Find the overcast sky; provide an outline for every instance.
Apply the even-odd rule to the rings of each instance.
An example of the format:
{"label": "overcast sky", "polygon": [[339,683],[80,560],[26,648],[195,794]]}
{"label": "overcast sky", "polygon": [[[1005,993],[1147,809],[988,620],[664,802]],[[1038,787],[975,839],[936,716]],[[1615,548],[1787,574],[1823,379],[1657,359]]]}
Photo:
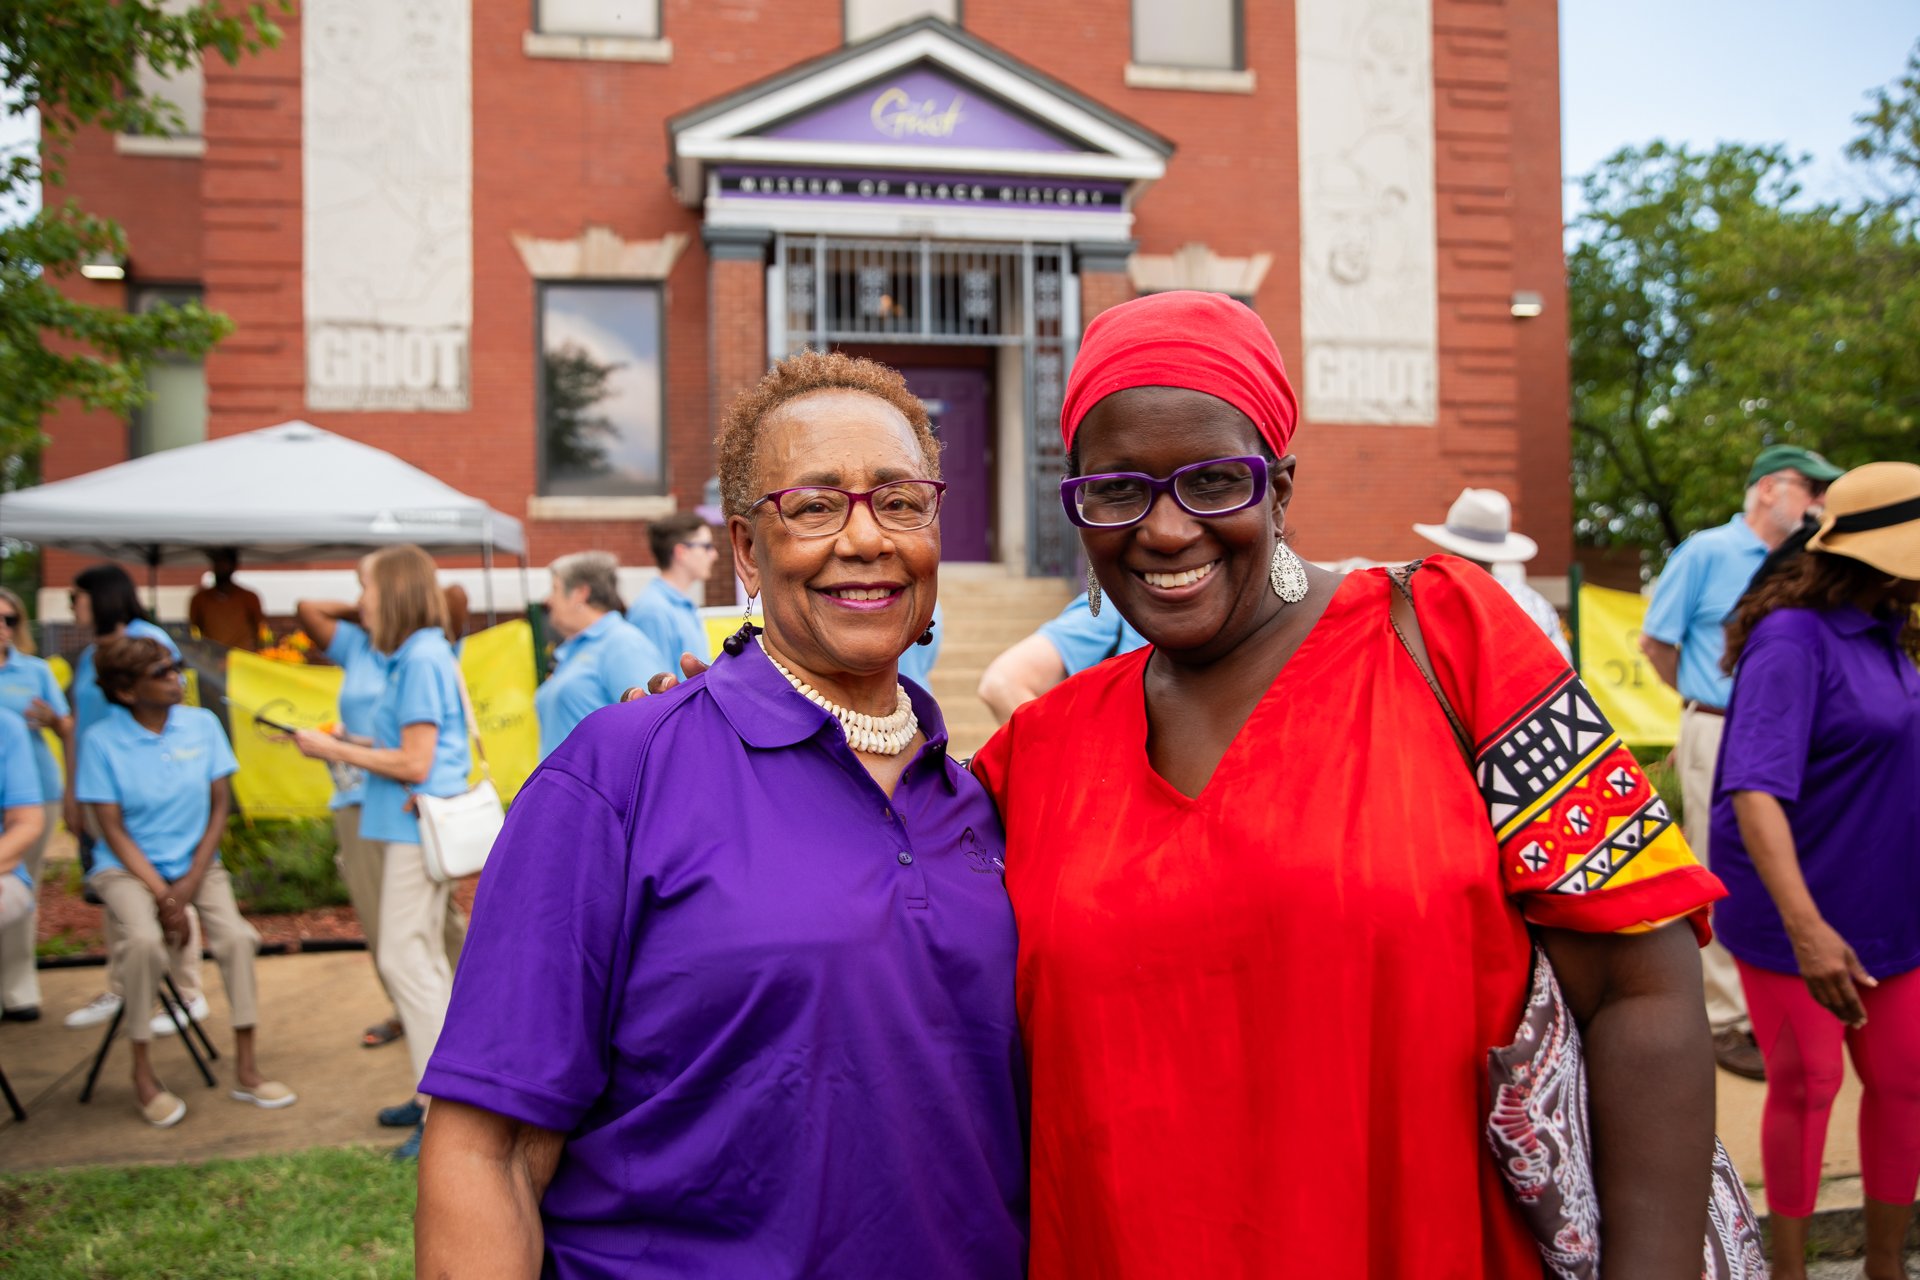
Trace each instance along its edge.
{"label": "overcast sky", "polygon": [[[1920,0],[1561,0],[1563,172],[1575,180],[1620,147],[1661,139],[1706,149],[1718,142],[1781,143],[1816,160],[1804,178],[1810,197],[1844,201],[1862,191],[1858,176],[1840,153],[1858,131],[1851,119],[1867,107],[1865,93],[1898,77],[1920,32]],[[1578,200],[1574,180],[1568,182],[1568,214]]]}

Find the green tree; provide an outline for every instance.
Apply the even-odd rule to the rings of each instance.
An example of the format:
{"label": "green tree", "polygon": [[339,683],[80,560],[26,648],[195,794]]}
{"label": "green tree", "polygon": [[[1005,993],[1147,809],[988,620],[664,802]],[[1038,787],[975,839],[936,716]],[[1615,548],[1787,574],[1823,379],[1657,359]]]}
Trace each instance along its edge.
{"label": "green tree", "polygon": [[1790,441],[1818,449],[1841,464],[1920,455],[1920,247],[1895,210],[1880,204],[1853,210],[1794,207],[1796,163],[1776,149],[1727,146],[1705,155],[1657,145],[1616,155],[1585,180],[1588,210],[1577,224],[1581,239],[1569,257],[1575,477],[1581,541],[1671,548],[1687,534],[1738,509],[1746,462],[1766,443]]}
{"label": "green tree", "polygon": [[1920,246],[1913,217],[1920,177],[1913,141],[1920,116],[1920,64],[1904,80],[1880,95],[1853,153],[1886,176],[1891,195],[1850,208],[1805,203],[1796,175],[1803,163],[1777,148],[1725,145],[1705,154],[1659,144],[1617,152],[1584,179],[1585,211],[1574,224],[1576,244],[1569,256],[1575,488],[1580,542],[1670,549],[1688,534],[1738,510],[1747,464],[1763,445],[1780,442],[1804,443],[1846,466],[1884,458],[1920,458]]}
{"label": "green tree", "polygon": [[[159,0],[9,0],[0,6],[0,88],[11,116],[39,110],[42,147],[7,156],[0,170],[0,216],[30,208],[33,187],[44,184],[48,205],[30,218],[0,228],[0,458],[30,458],[40,443],[40,420],[57,402],[72,397],[88,408],[127,414],[144,399],[146,363],[161,352],[201,355],[231,329],[229,321],[196,305],[157,307],[141,314],[86,304],[64,292],[84,262],[125,258],[128,244],[114,222],[88,214],[72,200],[56,201],[66,147],[80,129],[101,128],[118,133],[177,134],[183,121],[172,102],[142,93],[137,74],[147,64],[163,74],[178,73],[213,53],[229,62],[277,42],[281,34],[262,3],[249,4],[239,16],[210,1],[186,8]],[[275,8],[291,12],[291,0],[275,0]]]}
{"label": "green tree", "polygon": [[593,409],[611,393],[606,383],[621,365],[597,362],[580,344],[566,343],[543,357],[545,453],[548,479],[571,478],[603,475],[611,471],[607,448],[618,436],[617,426],[606,416],[593,413]]}

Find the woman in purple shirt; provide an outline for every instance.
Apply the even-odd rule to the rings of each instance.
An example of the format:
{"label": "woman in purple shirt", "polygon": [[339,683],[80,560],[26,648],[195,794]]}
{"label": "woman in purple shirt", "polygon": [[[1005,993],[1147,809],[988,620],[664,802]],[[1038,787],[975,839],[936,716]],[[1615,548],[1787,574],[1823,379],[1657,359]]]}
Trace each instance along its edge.
{"label": "woman in purple shirt", "polygon": [[783,361],[730,409],[719,439],[720,469],[735,569],[765,607],[765,633],[742,628],[710,670],[665,694],[594,711],[542,765],[517,798],[485,872],[448,1019],[421,1089],[434,1097],[422,1152],[415,1261],[422,1275],[721,1278],[828,1276],[992,1280],[1022,1276],[1026,1251],[1025,1076],[1014,1006],[1015,928],[1001,879],[1002,831],[985,790],[951,758],[937,705],[898,679],[898,656],[925,634],[934,608],[940,550],[938,452],[924,408],[890,369],[842,356],[808,352]]}
{"label": "woman in purple shirt", "polygon": [[1831,484],[1821,525],[1803,554],[1750,591],[1728,623],[1727,667],[1735,676],[1716,782],[1712,835],[1715,869],[1730,893],[1714,910],[1715,931],[1738,962],[1768,1076],[1761,1144],[1776,1280],[1800,1280],[1830,1109],[1841,1083],[1843,1043],[1864,1086],[1859,1120],[1869,1280],[1904,1277],[1901,1253],[1920,1176],[1920,838],[1920,630],[1912,622],[1920,594],[1920,465],[1887,462],[1860,467]]}

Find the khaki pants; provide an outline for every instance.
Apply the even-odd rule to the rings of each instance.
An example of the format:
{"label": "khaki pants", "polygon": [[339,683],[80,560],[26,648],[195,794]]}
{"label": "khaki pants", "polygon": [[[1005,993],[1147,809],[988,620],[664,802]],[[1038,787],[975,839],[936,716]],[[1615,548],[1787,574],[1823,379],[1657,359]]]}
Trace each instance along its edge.
{"label": "khaki pants", "polygon": [[403,1023],[416,1089],[424,1073],[441,1032],[450,1002],[452,974],[444,942],[445,919],[452,886],[428,877],[420,846],[414,842],[385,844],[379,919],[380,944],[375,963]]}
{"label": "khaki pants", "polygon": [[[353,805],[332,811],[338,849],[336,864],[366,939],[368,951],[379,974],[380,916],[386,844],[362,838],[359,833],[361,806]],[[467,932],[468,920],[449,895],[443,930],[443,943],[449,970],[456,969]],[[387,990],[388,1000],[393,1001],[392,991]],[[381,976],[382,987],[386,989],[385,977]]]}
{"label": "khaki pants", "polygon": [[[1675,755],[1682,788],[1684,834],[1697,859],[1711,869],[1709,842],[1716,766],[1725,725],[1724,717],[1703,712],[1690,705],[1683,712]],[[1707,1011],[1711,1027],[1715,1035],[1731,1029],[1748,1032],[1751,1028],[1743,989],[1734,957],[1716,940],[1701,951]]]}
{"label": "khaki pants", "polygon": [[[157,903],[139,879],[119,868],[102,868],[89,881],[105,906],[118,938],[117,966],[130,1016],[128,1020],[130,1039],[143,1043],[152,1037],[147,1012],[153,1007],[162,977],[171,963],[177,968],[183,949],[168,946],[159,923]],[[253,1028],[257,1021],[257,989],[253,964],[261,939],[240,914],[226,870],[217,863],[208,870],[193,901],[225,984],[233,1029]]]}
{"label": "khaki pants", "polygon": [[24,920],[30,921],[34,913],[35,901],[34,893],[11,872],[0,874],[0,930],[5,930]]}
{"label": "khaki pants", "polygon": [[[34,901],[30,893],[25,916],[0,928],[0,1008],[19,1009],[38,1006],[42,998],[37,976],[36,944],[37,922]],[[36,886],[41,882],[46,848],[61,816],[61,805],[58,801],[44,805],[47,825],[41,836],[25,853],[23,861]]]}

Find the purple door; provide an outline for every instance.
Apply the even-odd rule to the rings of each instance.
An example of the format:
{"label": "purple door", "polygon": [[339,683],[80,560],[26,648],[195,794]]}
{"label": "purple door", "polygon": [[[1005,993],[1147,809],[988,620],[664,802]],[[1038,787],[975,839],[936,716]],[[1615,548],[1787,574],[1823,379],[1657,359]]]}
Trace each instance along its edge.
{"label": "purple door", "polygon": [[912,392],[925,403],[942,446],[941,460],[947,488],[941,519],[943,559],[951,561],[985,561],[991,558],[990,537],[993,475],[989,404],[990,387],[988,370],[962,367],[901,367],[900,371]]}

